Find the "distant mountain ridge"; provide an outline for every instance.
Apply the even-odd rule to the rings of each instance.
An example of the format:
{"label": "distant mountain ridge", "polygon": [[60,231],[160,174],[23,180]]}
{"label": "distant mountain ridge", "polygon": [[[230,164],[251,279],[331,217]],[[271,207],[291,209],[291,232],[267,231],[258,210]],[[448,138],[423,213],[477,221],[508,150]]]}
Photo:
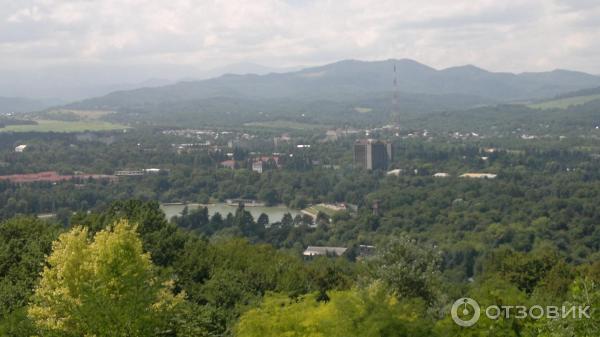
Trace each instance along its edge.
{"label": "distant mountain ridge", "polygon": [[[164,86],[114,92],[104,96],[88,99],[68,105],[67,108],[113,110],[133,118],[137,122],[147,122],[163,124],[175,119],[190,121],[201,120],[209,123],[217,119],[245,121],[264,120],[279,118],[285,119],[322,121],[326,116],[328,122],[351,120],[364,122],[389,120],[391,115],[460,110],[485,105],[536,100],[576,91],[600,86],[600,77],[574,71],[558,70],[549,72],[516,74],[490,72],[471,65],[455,67],[438,70],[412,60],[365,61],[347,60],[321,66],[307,68],[297,71],[279,73],[234,75],[228,74],[207,80],[187,81]],[[356,111],[355,107],[366,107],[374,111],[369,117]],[[399,106],[392,106],[393,91],[398,90]],[[393,85],[395,76],[397,80],[397,88]],[[121,122],[128,122],[125,116]]]}
{"label": "distant mountain ridge", "polygon": [[370,96],[376,93],[393,91],[394,65],[398,82],[398,90],[404,93],[413,93],[439,95],[455,94],[481,97],[484,100],[501,102],[550,97],[569,92],[600,86],[600,77],[578,72],[562,70],[538,73],[525,73],[519,74],[490,72],[470,65],[437,70],[412,60],[403,59],[371,62],[348,60],[317,67],[306,68],[299,71],[258,75],[251,74],[241,75],[226,75],[206,80],[181,82],[165,86],[114,92],[104,96],[81,101],[77,106],[107,107],[112,109],[185,100],[195,100],[219,97],[230,97],[254,99],[278,99],[285,98],[307,100],[323,99],[334,100]]}

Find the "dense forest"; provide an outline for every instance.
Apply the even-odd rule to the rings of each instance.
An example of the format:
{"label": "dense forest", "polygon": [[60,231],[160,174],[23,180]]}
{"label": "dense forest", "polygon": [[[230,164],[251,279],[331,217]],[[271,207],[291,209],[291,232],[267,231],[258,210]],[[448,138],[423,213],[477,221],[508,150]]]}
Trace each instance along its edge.
{"label": "dense forest", "polygon": [[1,223],[0,234],[5,246],[0,257],[3,274],[0,330],[3,336],[76,336],[92,334],[98,336],[132,335],[137,336],[205,336],[222,335],[255,336],[308,335],[315,333],[331,336],[459,336],[570,336],[594,336],[598,321],[552,320],[482,319],[477,326],[466,330],[453,324],[447,314],[449,299],[468,294],[482,303],[518,303],[522,305],[566,302],[593,305],[599,305],[600,264],[589,262],[573,264],[558,250],[548,246],[525,252],[509,243],[488,248],[475,262],[479,271],[472,282],[458,282],[450,266],[469,262],[468,246],[464,251],[451,251],[423,239],[415,239],[406,234],[385,235],[376,239],[377,252],[370,256],[322,257],[303,260],[291,250],[279,250],[256,239],[235,238],[284,229],[286,224],[267,229],[257,229],[253,219],[239,209],[230,223],[235,233],[206,236],[195,226],[182,228],[168,222],[155,202],[126,201],[115,203],[102,212],[74,215],[72,221],[78,225],[68,228],[54,226],[32,218],[15,218]]}
{"label": "dense forest", "polygon": [[[524,140],[520,137],[478,137],[419,131],[372,130],[370,134],[394,142],[393,173],[360,170],[353,167],[352,148],[355,138],[347,136],[325,142],[320,131],[290,131],[291,141],[276,145],[272,141],[280,132],[266,129],[237,129],[212,131],[211,147],[182,148],[177,144],[206,141],[162,129],[139,129],[124,133],[70,134],[0,134],[0,176],[51,171],[74,178],[56,182],[0,182],[0,300],[0,336],[310,336],[595,336],[599,322],[594,314],[591,319],[519,319],[509,315],[496,319],[483,318],[468,330],[455,324],[449,314],[451,303],[467,295],[482,304],[599,306],[600,302],[600,230],[600,162],[594,137],[552,137]],[[269,219],[265,213],[255,218],[242,203],[227,214],[210,214],[206,207],[186,208],[180,215],[167,219],[159,203],[174,202],[212,203],[231,199],[249,199],[299,210],[320,203],[351,205],[344,211],[314,217],[286,214],[280,219]],[[309,246],[332,246],[348,248],[342,256],[303,257],[302,252]],[[158,173],[109,179],[77,178],[83,174],[113,175],[116,171],[158,168]],[[253,159],[277,153],[279,163],[266,164],[263,173],[252,171]],[[466,172],[496,173],[496,179],[472,179],[459,177]],[[233,170],[220,164],[231,158],[237,163]],[[17,144],[28,144],[23,152],[13,151]],[[50,218],[34,217],[49,212]],[[448,176],[435,177],[441,171]]]}

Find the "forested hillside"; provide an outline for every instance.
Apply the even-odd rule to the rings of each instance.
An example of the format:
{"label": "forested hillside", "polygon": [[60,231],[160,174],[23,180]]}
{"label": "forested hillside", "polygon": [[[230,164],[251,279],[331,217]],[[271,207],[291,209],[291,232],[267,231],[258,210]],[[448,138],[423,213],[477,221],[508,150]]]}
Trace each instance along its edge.
{"label": "forested hillside", "polygon": [[345,122],[371,125],[388,122],[400,122],[399,118],[434,112],[463,110],[484,105],[493,105],[497,103],[547,98],[574,91],[599,86],[600,78],[588,74],[559,70],[546,73],[526,73],[520,74],[494,73],[472,66],[459,67],[437,70],[411,60],[389,60],[375,62],[343,61],[319,67],[309,68],[294,72],[259,75],[226,75],[209,80],[184,82],[162,87],[115,92],[105,96],[85,100],[68,105],[68,109],[107,110],[120,112],[114,118],[122,122],[158,125],[200,125],[198,121],[211,125],[239,125],[247,122],[268,121],[281,119],[315,123],[327,123],[335,125]]}
{"label": "forested hillside", "polygon": [[[463,296],[475,297],[481,304],[510,303],[521,305],[597,305],[599,274],[600,171],[598,158],[600,151],[593,133],[523,139],[520,135],[493,137],[418,131],[378,130],[372,132],[396,145],[390,171],[365,171],[353,167],[353,135],[323,142],[323,130],[301,130],[288,134],[290,141],[274,146],[275,130],[259,129],[226,130],[150,129],[84,134],[0,134],[0,218],[0,336],[62,336],[131,334],[142,336],[278,336],[293,333],[301,337],[316,332],[336,336],[462,336],[465,331],[480,337],[492,330],[503,336],[555,336],[567,331],[578,331],[574,336],[594,336],[596,321],[501,318],[496,320],[483,317],[476,326],[465,330],[450,320],[450,304]],[[247,200],[290,209],[282,216],[252,215],[252,203],[226,207],[226,211],[208,211],[211,206],[229,200]],[[304,257],[303,252],[310,246],[346,248],[342,256]],[[10,180],[53,171],[65,180],[36,181]],[[159,172],[128,176],[114,176],[118,171],[153,168]],[[460,177],[466,172],[492,172],[496,178],[480,179]],[[181,203],[182,211],[168,217],[162,212],[169,203]],[[212,139],[213,147],[201,145],[186,147],[191,138]],[[253,170],[252,162],[267,155],[270,159],[260,173]],[[328,212],[322,205],[344,205],[344,211]],[[236,164],[233,168],[224,167],[229,151]],[[319,210],[314,218],[300,211],[312,208]],[[14,144],[28,144],[23,152],[14,152]]]}

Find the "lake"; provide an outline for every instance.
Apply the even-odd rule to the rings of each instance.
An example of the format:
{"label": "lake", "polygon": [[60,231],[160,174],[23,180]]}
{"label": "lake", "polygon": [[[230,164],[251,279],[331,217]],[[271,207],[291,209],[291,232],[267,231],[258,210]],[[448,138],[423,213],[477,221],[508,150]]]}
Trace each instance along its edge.
{"label": "lake", "polygon": [[[245,207],[245,209],[251,213],[255,220],[259,217],[262,212],[268,215],[270,223],[277,222],[281,220],[285,213],[290,213],[294,218],[297,214],[301,214],[299,210],[291,209],[284,205],[277,206],[263,206]],[[201,207],[208,207],[209,217],[218,212],[225,218],[228,213],[235,213],[237,206],[231,206],[225,203],[217,203],[204,205],[200,204],[191,203],[187,205],[189,210],[195,209]],[[180,215],[186,205],[181,204],[161,204],[161,208],[166,215],[167,220],[176,215]]]}

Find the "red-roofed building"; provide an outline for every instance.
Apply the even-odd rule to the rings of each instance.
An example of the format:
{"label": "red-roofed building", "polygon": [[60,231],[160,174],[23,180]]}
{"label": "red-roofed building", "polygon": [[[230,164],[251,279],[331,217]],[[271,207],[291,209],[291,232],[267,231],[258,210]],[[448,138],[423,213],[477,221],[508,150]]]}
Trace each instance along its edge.
{"label": "red-roofed building", "polygon": [[28,174],[20,174],[8,175],[0,176],[0,180],[9,181],[13,183],[21,183],[44,182],[58,182],[65,181],[73,179],[91,179],[100,180],[104,179],[114,181],[112,180],[116,180],[116,176],[104,175],[85,174],[75,175],[61,175],[54,171],[47,171],[43,172]]}

